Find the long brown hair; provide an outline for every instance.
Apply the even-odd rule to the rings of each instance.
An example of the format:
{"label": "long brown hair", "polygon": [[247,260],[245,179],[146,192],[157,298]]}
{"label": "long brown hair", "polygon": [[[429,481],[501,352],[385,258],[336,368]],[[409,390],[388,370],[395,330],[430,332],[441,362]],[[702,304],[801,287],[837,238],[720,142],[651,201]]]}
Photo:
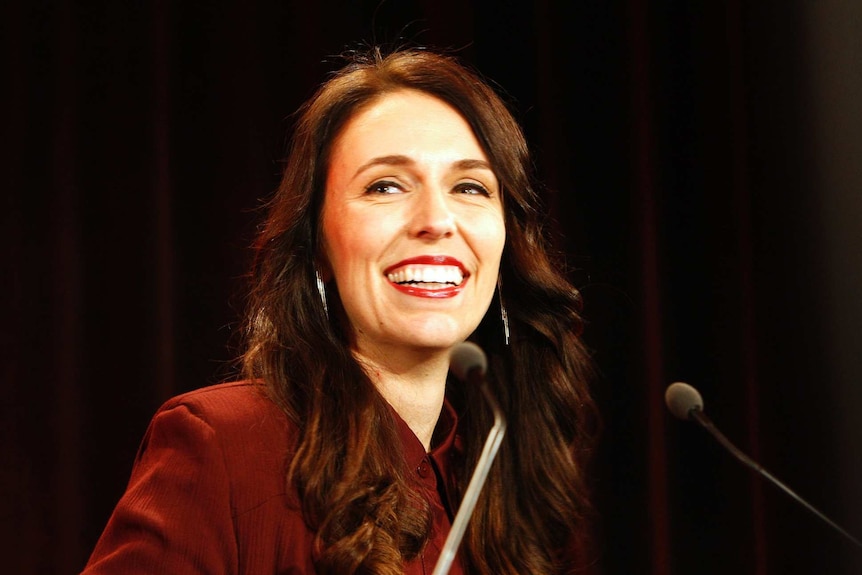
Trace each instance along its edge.
{"label": "long brown hair", "polygon": [[[314,559],[319,573],[401,574],[404,561],[417,557],[429,535],[431,513],[421,497],[412,491],[403,459],[390,448],[399,443],[389,408],[351,353],[335,284],[327,285],[329,315],[325,314],[315,282],[315,268],[321,245],[319,221],[331,145],[346,121],[385,94],[404,89],[419,90],[451,104],[468,121],[502,185],[507,239],[501,265],[501,301],[506,301],[512,337],[508,345],[504,343],[499,309],[495,302],[472,337],[490,356],[489,376],[508,419],[509,430],[465,537],[462,552],[470,570],[482,574],[561,573],[573,571],[581,560],[590,509],[584,469],[590,450],[593,406],[586,387],[590,361],[580,341],[580,298],[550,254],[542,233],[538,199],[531,181],[531,163],[522,131],[499,96],[476,74],[449,57],[424,50],[402,50],[386,55],[375,49],[352,56],[351,62],[320,87],[299,113],[282,181],[257,239],[247,320],[246,375],[263,380],[269,392],[300,429],[286,479],[296,492],[306,521],[316,533]],[[457,494],[463,492],[492,421],[479,394],[466,386],[450,385],[447,394],[459,413],[464,452],[457,469]]]}

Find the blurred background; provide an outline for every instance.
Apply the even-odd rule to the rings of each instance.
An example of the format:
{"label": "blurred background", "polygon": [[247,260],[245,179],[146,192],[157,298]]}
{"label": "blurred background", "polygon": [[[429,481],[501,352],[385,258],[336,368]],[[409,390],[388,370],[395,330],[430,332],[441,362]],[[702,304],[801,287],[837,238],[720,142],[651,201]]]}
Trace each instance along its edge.
{"label": "blurred background", "polygon": [[246,269],[261,202],[276,188],[293,111],[339,63],[338,53],[366,44],[420,44],[450,50],[498,84],[528,133],[551,222],[549,228],[585,298],[586,336],[600,370],[594,389],[606,425],[593,472],[601,521],[597,574],[861,573],[862,553],[730,457],[703,430],[667,415],[662,394],[670,381],[685,380],[700,388],[710,415],[732,441],[859,538],[862,534],[862,32],[862,4],[855,0],[706,2],[663,0],[412,1],[152,0],[148,2],[9,0],[0,9],[3,84],[0,363],[0,504],[3,571],[20,574],[66,574],[80,571],[125,485],[136,450],[152,413],[167,397],[232,377]]}

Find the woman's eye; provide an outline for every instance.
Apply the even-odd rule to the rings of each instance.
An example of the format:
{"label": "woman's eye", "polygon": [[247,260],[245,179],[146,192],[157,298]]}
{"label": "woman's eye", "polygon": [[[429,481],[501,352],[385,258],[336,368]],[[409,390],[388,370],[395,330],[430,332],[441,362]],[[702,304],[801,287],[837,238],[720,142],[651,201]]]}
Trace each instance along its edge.
{"label": "woman's eye", "polygon": [[455,191],[471,195],[478,195],[491,196],[488,190],[480,184],[472,182],[466,182],[460,184],[456,186]]}
{"label": "woman's eye", "polygon": [[377,181],[365,189],[366,193],[373,194],[394,194],[401,193],[403,190],[399,184],[389,181]]}

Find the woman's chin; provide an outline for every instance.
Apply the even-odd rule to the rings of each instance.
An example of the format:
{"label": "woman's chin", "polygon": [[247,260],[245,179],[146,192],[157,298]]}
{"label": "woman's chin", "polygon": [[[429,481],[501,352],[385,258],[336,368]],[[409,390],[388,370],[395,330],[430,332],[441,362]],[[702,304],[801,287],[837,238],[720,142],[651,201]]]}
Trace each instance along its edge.
{"label": "woman's chin", "polygon": [[460,321],[444,320],[434,320],[425,322],[421,325],[416,325],[405,328],[403,335],[406,344],[409,341],[415,348],[425,348],[430,351],[437,350],[448,350],[462,342],[475,330],[475,326],[465,325]]}
{"label": "woman's chin", "polygon": [[388,347],[410,350],[410,353],[421,352],[426,352],[432,354],[444,352],[447,353],[455,346],[464,341],[472,331],[456,330],[427,330],[425,331],[419,331],[405,332],[395,339],[390,341]]}
{"label": "woman's chin", "polygon": [[475,329],[480,318],[463,317],[456,314],[435,314],[414,314],[410,316],[406,314],[395,317],[389,317],[379,322],[368,321],[362,328],[355,331],[357,338],[354,343],[359,350],[395,353],[401,350],[410,355],[420,352],[431,354],[446,352],[466,339]]}

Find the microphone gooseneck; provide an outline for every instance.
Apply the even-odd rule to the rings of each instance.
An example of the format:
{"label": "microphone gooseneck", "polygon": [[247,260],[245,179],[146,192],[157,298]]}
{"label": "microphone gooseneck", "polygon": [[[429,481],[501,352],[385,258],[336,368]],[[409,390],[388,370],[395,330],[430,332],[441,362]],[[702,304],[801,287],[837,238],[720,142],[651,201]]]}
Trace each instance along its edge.
{"label": "microphone gooseneck", "polygon": [[741,462],[756,472],[800,504],[811,513],[823,521],[858,547],[862,549],[862,542],[834,522],[740,450],[720,431],[703,411],[703,401],[699,392],[691,385],[681,382],[675,382],[668,387],[665,394],[665,402],[670,412],[679,419],[686,420],[694,420],[710,433],[722,446]]}
{"label": "microphone gooseneck", "polygon": [[444,575],[448,573],[475,507],[491,466],[505,434],[506,421],[486,381],[487,359],[480,347],[470,342],[464,342],[455,347],[450,355],[450,371],[463,382],[472,385],[478,385],[493,414],[494,423],[487,437],[482,451],[451,527],[432,575]]}

